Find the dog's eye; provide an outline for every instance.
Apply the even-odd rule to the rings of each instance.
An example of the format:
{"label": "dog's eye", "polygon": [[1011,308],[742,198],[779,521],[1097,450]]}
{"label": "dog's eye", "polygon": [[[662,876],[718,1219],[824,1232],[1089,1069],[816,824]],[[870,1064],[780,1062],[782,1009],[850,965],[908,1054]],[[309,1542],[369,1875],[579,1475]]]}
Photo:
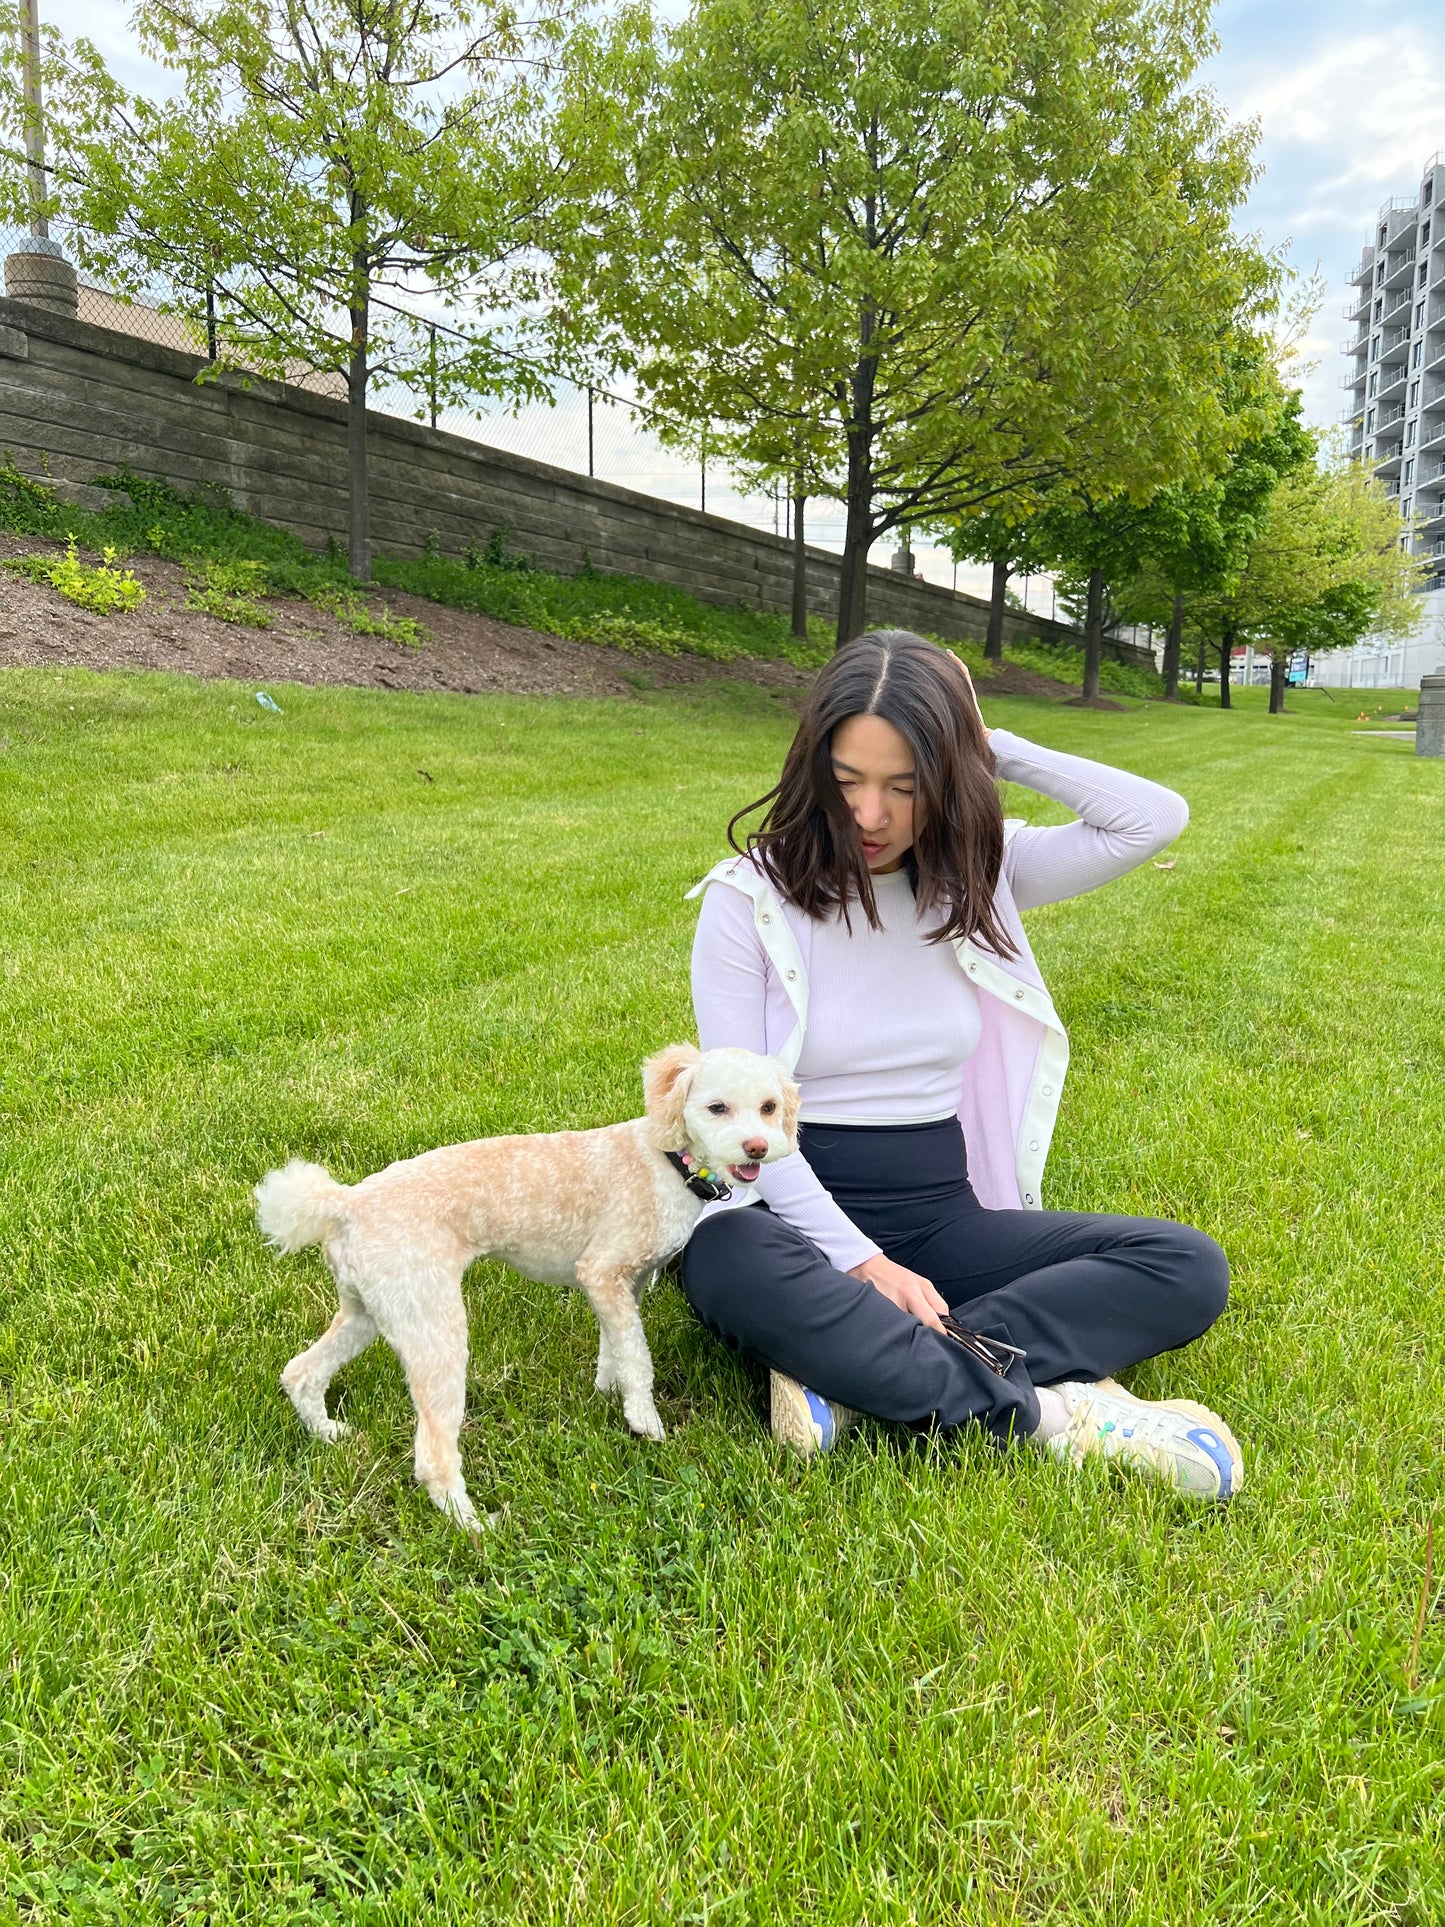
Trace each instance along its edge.
{"label": "dog's eye", "polygon": [[710,1114],[717,1116],[723,1116],[727,1114],[728,1106],[722,1101],[712,1103],[707,1107]]}
{"label": "dog's eye", "polygon": [[778,1107],[776,1101],[772,1100],[768,1100],[761,1107],[761,1115],[769,1117],[774,1115]]}

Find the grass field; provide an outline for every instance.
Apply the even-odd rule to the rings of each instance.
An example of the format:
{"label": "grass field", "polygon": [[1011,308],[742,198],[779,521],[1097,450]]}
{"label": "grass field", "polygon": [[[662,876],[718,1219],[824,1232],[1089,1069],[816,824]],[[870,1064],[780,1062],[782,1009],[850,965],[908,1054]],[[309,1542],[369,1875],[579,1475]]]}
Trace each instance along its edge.
{"label": "grass field", "polygon": [[[269,1257],[250,1221],[249,1186],[287,1154],[317,1156],[347,1178],[446,1139],[634,1115],[643,1052],[688,1031],[686,886],[719,855],[726,816],[771,780],[790,718],[756,689],[599,704],[277,688],[278,717],[237,685],[15,670],[0,676],[0,1295],[0,1918],[47,1923],[871,1923],[1438,1925],[1445,1917],[1445,1543],[1412,1666],[1429,1518],[1444,1514],[1445,766],[1353,730],[1355,702],[1299,697],[1291,717],[1154,707],[1110,715],[999,701],[990,720],[1176,783],[1194,807],[1176,862],[1031,918],[1032,935],[1075,1047],[1047,1201],[1188,1217],[1224,1241],[1237,1273],[1232,1310],[1198,1348],[1137,1373],[1138,1390],[1185,1389],[1225,1412],[1248,1451],[1248,1488],[1222,1517],[1188,1510],[1161,1491],[963,1442],[912,1445],[870,1430],[808,1468],[773,1454],[750,1378],[697,1330],[670,1286],[645,1302],[669,1442],[645,1447],[591,1390],[595,1328],[581,1299],[477,1268],[465,1460],[476,1503],[503,1516],[477,1548],[411,1484],[409,1407],[394,1358],[376,1348],[337,1381],[352,1437],[332,1450],[307,1440],[276,1389],[280,1366],[330,1315],[320,1259]],[[1062,813],[1017,792],[1008,806],[1043,821]]]}

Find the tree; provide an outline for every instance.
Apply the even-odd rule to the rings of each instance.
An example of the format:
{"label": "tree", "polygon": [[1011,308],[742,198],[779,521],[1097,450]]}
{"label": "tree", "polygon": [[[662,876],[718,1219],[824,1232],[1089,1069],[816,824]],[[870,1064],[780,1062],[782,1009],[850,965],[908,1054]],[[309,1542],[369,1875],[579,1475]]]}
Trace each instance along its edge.
{"label": "tree", "polygon": [[1251,179],[1250,134],[1225,123],[1211,97],[1187,84],[1210,43],[1205,0],[938,0],[695,0],[687,19],[663,39],[636,28],[635,93],[614,99],[613,192],[574,224],[559,255],[565,325],[627,371],[666,417],[709,422],[710,447],[753,471],[791,480],[802,469],[848,509],[837,630],[843,640],[864,626],[868,549],[892,527],[935,523],[1007,499],[1019,513],[1062,473],[1088,473],[1100,494],[1207,474],[1221,451],[1218,364],[1230,325],[1269,295],[1272,266],[1229,232],[1229,216]]}
{"label": "tree", "polygon": [[[1271,495],[1285,477],[1313,462],[1316,440],[1300,423],[1301,399],[1298,390],[1286,389],[1270,358],[1261,359],[1258,343],[1247,343],[1231,358],[1225,400],[1237,432],[1224,470],[1202,486],[1173,485],[1160,490],[1133,523],[1133,572],[1110,583],[1122,617],[1167,629],[1161,669],[1166,700],[1177,698],[1187,603],[1223,593],[1242,571]],[[1228,703],[1227,677],[1221,688],[1221,702]]]}
{"label": "tree", "polygon": [[1399,639],[1414,632],[1422,618],[1417,588],[1421,566],[1405,549],[1408,532],[1395,504],[1365,465],[1336,457],[1322,465],[1305,467],[1286,477],[1270,495],[1241,572],[1227,592],[1211,600],[1219,632],[1269,652],[1271,663],[1270,714],[1283,712],[1287,665],[1295,650],[1346,647],[1370,633]]}
{"label": "tree", "polygon": [[[177,94],[157,103],[124,92],[87,42],[48,41],[56,203],[77,226],[76,245],[86,263],[135,293],[164,276],[172,305],[196,320],[209,311],[217,364],[290,378],[314,370],[341,375],[347,388],[350,569],[364,580],[371,573],[365,406],[377,375],[417,376],[425,328],[407,315],[376,306],[381,290],[451,297],[482,286],[494,305],[535,292],[534,246],[540,218],[561,187],[546,114],[546,59],[562,44],[562,16],[548,0],[526,21],[503,0],[141,0],[135,18],[142,45],[180,77]],[[441,371],[444,385],[495,392],[541,385],[525,366],[478,339]]]}
{"label": "tree", "polygon": [[1002,661],[1009,579],[1021,573],[1031,574],[1054,560],[1039,539],[1037,517],[1017,521],[1000,507],[990,507],[943,526],[943,542],[958,559],[989,564],[991,571],[990,607],[984,651],[985,659]]}

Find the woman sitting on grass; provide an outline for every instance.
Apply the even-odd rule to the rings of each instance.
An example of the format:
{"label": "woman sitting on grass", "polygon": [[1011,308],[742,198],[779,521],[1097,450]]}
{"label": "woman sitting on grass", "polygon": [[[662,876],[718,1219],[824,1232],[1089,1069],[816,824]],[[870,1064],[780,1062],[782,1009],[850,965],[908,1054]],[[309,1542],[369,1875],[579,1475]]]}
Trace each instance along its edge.
{"label": "woman sitting on grass", "polygon": [[[693,992],[701,1047],[740,1046],[781,1057],[802,1087],[800,1150],[765,1169],[747,1198],[707,1208],[683,1256],[683,1289],[710,1331],[772,1365],[772,1430],[804,1454],[829,1448],[857,1411],[920,1428],[980,1424],[1002,1443],[1025,1438],[1072,1462],[1096,1453],[1150,1473],[1192,1496],[1227,1499],[1242,1481],[1239,1448],[1220,1419],[1187,1399],[1145,1403],[1112,1382],[1111,1374],[1199,1337],[1224,1310],[1229,1270],[1220,1246],[1198,1230],[1163,1220],[1039,1210],[1040,1182],[1067,1062],[1067,1042],[1027,943],[1018,912],[1087,891],[1122,875],[1175,839],[1188,819],[1184,801],[1160,785],[984,727],[966,670],[948,653],[907,632],[882,631],[845,645],[818,676],[776,788],[733,820],[767,809],[742,853],[709,873],[693,954]],[[1064,827],[1005,828],[995,775],[1065,803],[1080,819]]]}

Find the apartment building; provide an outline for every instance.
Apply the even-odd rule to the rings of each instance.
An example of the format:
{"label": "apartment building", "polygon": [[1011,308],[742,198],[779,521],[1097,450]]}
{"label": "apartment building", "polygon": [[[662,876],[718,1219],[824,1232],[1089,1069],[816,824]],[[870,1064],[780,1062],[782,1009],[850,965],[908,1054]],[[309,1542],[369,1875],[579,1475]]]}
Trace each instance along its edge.
{"label": "apartment building", "polygon": [[1387,200],[1350,280],[1354,294],[1345,318],[1355,323],[1355,333],[1341,345],[1352,366],[1341,382],[1351,396],[1346,418],[1352,453],[1372,463],[1387,490],[1415,526],[1411,546],[1426,562],[1424,589],[1425,617],[1418,638],[1405,645],[1364,644],[1319,660],[1312,681],[1359,686],[1417,687],[1421,676],[1445,662],[1445,154],[1437,153],[1426,165],[1417,195]]}

